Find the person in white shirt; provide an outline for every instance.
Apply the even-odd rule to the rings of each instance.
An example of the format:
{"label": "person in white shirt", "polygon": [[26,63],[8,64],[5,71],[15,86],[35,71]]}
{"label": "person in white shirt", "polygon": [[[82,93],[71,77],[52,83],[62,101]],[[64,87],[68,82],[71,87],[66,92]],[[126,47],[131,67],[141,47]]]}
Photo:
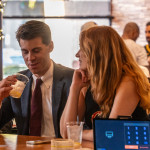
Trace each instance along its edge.
{"label": "person in white shirt", "polygon": [[147,70],[148,66],[147,55],[145,50],[144,47],[143,47],[136,43],[136,41],[139,36],[140,30],[137,24],[133,22],[130,22],[126,24],[124,28],[122,38],[123,38],[125,43],[130,51],[133,57],[138,64],[138,65],[142,66],[144,66],[140,68],[147,67],[145,68],[143,69],[148,71],[148,68]]}
{"label": "person in white shirt", "polygon": [[[36,79],[41,79],[42,83],[40,87],[41,91],[42,99],[42,115],[40,132],[38,136],[61,137],[60,133],[59,124],[61,115],[65,106],[69,91],[71,82],[72,82],[72,77],[74,70],[61,65],[57,64],[51,59],[49,55],[52,51],[54,46],[53,47],[53,42],[51,38],[51,32],[49,26],[43,22],[34,20],[32,20],[27,22],[19,27],[16,33],[16,37],[18,41],[21,48],[23,58],[28,68],[29,69],[19,72],[27,76],[28,76],[29,80],[22,94],[21,98],[14,98],[8,95],[11,89],[12,89],[11,85],[16,83],[16,75],[10,76],[0,81],[0,102],[1,106],[0,113],[0,129],[8,122],[15,117],[17,129],[17,133],[20,135],[31,135],[31,129],[30,131],[31,122],[30,117],[31,119],[31,115],[32,95],[36,85]],[[34,124],[35,128],[39,124]]]}

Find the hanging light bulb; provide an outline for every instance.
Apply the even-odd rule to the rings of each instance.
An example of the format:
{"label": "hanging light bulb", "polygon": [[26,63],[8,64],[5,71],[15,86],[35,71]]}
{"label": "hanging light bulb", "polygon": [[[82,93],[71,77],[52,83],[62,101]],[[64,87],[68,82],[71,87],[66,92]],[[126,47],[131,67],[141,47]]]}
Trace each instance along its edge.
{"label": "hanging light bulb", "polygon": [[[3,2],[2,1],[2,0],[0,0],[0,12],[2,16],[4,5],[5,7],[5,3]],[[0,39],[1,41],[4,37],[3,32],[2,34],[2,29],[0,27]]]}
{"label": "hanging light bulb", "polygon": [[3,0],[0,0],[0,12],[3,13],[3,9],[6,3],[4,2],[1,1]]}
{"label": "hanging light bulb", "polygon": [[29,0],[29,2],[28,7],[32,9],[34,9],[36,1],[37,0]]}
{"label": "hanging light bulb", "polygon": [[0,40],[4,39],[4,36],[2,31],[4,30],[0,30]]}

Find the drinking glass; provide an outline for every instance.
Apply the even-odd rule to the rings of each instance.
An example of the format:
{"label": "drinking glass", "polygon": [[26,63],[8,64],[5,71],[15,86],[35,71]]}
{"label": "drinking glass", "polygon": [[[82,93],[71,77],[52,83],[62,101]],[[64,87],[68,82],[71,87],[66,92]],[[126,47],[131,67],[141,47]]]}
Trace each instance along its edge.
{"label": "drinking glass", "polygon": [[78,148],[79,147],[80,147],[82,142],[82,138],[83,126],[84,122],[68,122],[66,123],[67,129],[67,133],[68,139],[72,139],[74,142],[74,146]]}
{"label": "drinking glass", "polygon": [[9,95],[12,97],[16,98],[20,98],[25,87],[29,80],[30,79],[26,76],[22,74],[18,73],[16,75],[17,82],[13,85],[12,86],[13,89],[10,91]]}

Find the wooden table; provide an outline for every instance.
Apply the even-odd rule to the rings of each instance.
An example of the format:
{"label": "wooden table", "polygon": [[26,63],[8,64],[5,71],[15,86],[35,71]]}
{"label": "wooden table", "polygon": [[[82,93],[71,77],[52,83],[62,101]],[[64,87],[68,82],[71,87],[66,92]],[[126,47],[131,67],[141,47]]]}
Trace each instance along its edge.
{"label": "wooden table", "polygon": [[[29,136],[20,135],[8,134],[1,134],[0,137],[0,150],[51,150],[51,144],[47,144],[35,145],[26,145],[26,141],[35,140],[50,140],[50,138],[49,137],[45,137]],[[93,149],[94,145],[93,147],[93,142],[87,141],[83,141],[82,144],[82,148],[89,148]]]}

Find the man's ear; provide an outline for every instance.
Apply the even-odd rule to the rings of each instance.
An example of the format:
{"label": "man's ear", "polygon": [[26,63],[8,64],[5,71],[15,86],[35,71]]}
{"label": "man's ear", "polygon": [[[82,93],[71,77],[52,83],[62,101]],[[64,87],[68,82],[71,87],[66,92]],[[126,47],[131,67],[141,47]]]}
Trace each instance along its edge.
{"label": "man's ear", "polygon": [[51,41],[49,45],[49,52],[52,52],[54,47],[53,41]]}

